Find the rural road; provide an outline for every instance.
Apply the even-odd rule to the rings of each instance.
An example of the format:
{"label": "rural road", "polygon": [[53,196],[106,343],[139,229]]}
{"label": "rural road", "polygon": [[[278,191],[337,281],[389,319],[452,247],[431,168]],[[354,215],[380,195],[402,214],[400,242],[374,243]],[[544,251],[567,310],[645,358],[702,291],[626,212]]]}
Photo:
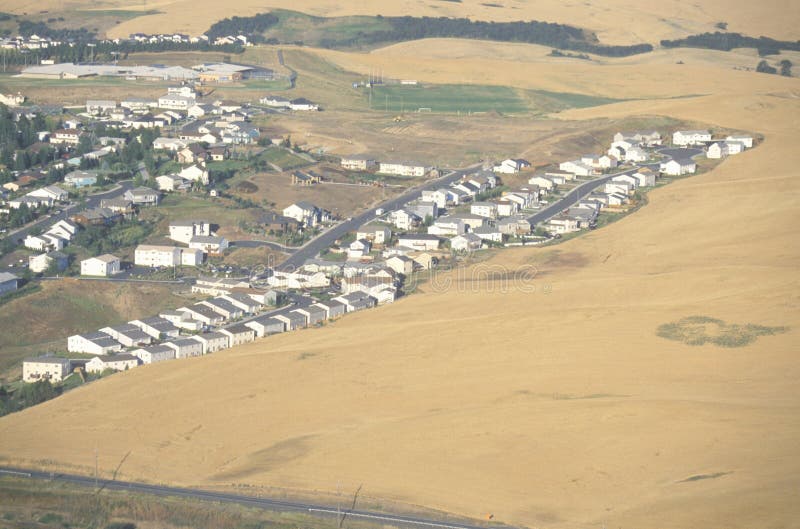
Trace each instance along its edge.
{"label": "rural road", "polygon": [[331,246],[335,241],[350,232],[354,231],[367,222],[376,218],[375,211],[378,207],[388,211],[400,208],[407,203],[421,196],[422,191],[449,185],[477,168],[477,165],[468,168],[452,171],[443,176],[411,189],[400,195],[365,211],[329,229],[297,250],[285,261],[275,268],[282,270],[295,270],[304,264],[306,260],[313,258],[324,249]]}
{"label": "rural road", "polygon": [[128,190],[134,188],[132,180],[119,181],[116,186],[108,191],[91,195],[87,195],[85,207],[75,203],[61,209],[61,213],[53,214],[48,217],[42,217],[36,221],[23,227],[12,231],[7,234],[6,238],[12,238],[16,244],[17,240],[23,240],[33,230],[37,228],[45,229],[60,220],[68,218],[71,214],[80,210],[100,207],[101,200],[120,197]]}
{"label": "rural road", "polygon": [[[627,175],[632,174],[645,167],[653,169],[657,172],[660,163],[653,163],[649,164],[643,164],[627,170],[602,176],[598,178],[585,182],[576,187],[563,197],[557,201],[527,218],[528,222],[533,226],[539,223],[547,220],[575,204],[588,195],[601,185],[620,175]],[[672,148],[667,148],[657,151],[669,159],[682,160],[687,160],[701,153],[702,149]]]}
{"label": "rural road", "polygon": [[[468,522],[448,521],[393,514],[383,512],[354,509],[340,509],[331,505],[295,502],[278,499],[223,493],[198,489],[171,487],[132,482],[106,480],[70,474],[54,473],[20,468],[0,467],[0,476],[5,475],[9,476],[54,482],[63,482],[86,487],[98,487],[110,490],[144,493],[164,497],[180,497],[204,501],[209,501],[254,507],[272,511],[284,511],[304,512],[310,515],[319,517],[342,516],[361,519],[367,521],[372,520],[381,525],[388,524],[445,529],[483,529],[487,527]],[[510,527],[492,523],[491,528],[496,529],[511,529]]]}

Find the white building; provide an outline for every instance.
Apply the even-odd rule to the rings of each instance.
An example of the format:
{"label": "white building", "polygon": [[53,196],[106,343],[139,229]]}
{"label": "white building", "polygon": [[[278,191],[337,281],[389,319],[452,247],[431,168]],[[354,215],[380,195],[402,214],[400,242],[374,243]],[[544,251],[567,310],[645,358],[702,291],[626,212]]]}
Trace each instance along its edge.
{"label": "white building", "polygon": [[147,245],[139,245],[135,250],[134,264],[141,266],[148,266],[153,268],[162,267],[173,267],[181,265],[181,248],[169,246]]}
{"label": "white building", "polygon": [[71,363],[69,359],[50,356],[41,356],[43,357],[28,358],[23,361],[23,381],[30,383],[45,380],[54,383],[61,382],[69,373],[71,369]]}
{"label": "white building", "polygon": [[491,202],[476,202],[470,205],[470,213],[472,214],[491,219],[497,218],[498,214],[498,204]]}
{"label": "white building", "polygon": [[123,346],[104,332],[98,332],[84,335],[73,335],[68,338],[67,348],[68,352],[81,353],[99,355],[105,355],[122,350]]}
{"label": "white building", "polygon": [[148,347],[134,350],[131,354],[137,357],[144,364],[148,364],[175,359],[175,350],[167,345],[156,345]]}
{"label": "white building", "polygon": [[701,145],[711,141],[712,137],[710,131],[706,130],[685,130],[674,132],[672,141],[673,145],[681,146],[696,145]]}
{"label": "white building", "polygon": [[678,176],[686,174],[693,174],[696,170],[696,164],[690,160],[673,160],[660,164],[660,171],[665,174],[673,176]]}
{"label": "white building", "polygon": [[185,221],[177,221],[169,223],[169,238],[175,241],[183,243],[188,245],[193,237],[198,235],[203,236],[211,236],[211,223],[205,220],[187,220]]}
{"label": "white building", "polygon": [[113,255],[109,254],[105,254],[103,255],[82,260],[80,264],[81,268],[81,275],[88,276],[98,276],[107,277],[119,273],[121,269],[120,259]]}
{"label": "white building", "polygon": [[379,163],[378,173],[392,175],[408,177],[422,177],[429,173],[433,168],[417,162],[407,162],[389,161]]}
{"label": "white building", "polygon": [[100,373],[107,370],[119,371],[123,371],[137,367],[139,364],[139,359],[135,356],[128,354],[120,354],[107,357],[95,357],[86,363],[85,370],[89,373]]}
{"label": "white building", "polygon": [[517,173],[521,170],[525,168],[530,167],[530,163],[525,160],[517,159],[506,159],[501,162],[493,167],[492,171],[496,173],[507,174],[512,174]]}
{"label": "white building", "polygon": [[303,201],[299,201],[283,209],[283,215],[287,217],[292,218],[302,223],[307,227],[312,227],[318,224],[321,220],[321,210],[311,203]]}
{"label": "white building", "polygon": [[467,251],[481,248],[483,239],[478,235],[471,233],[467,233],[465,234],[454,237],[450,240],[451,244],[451,249],[455,251]]}

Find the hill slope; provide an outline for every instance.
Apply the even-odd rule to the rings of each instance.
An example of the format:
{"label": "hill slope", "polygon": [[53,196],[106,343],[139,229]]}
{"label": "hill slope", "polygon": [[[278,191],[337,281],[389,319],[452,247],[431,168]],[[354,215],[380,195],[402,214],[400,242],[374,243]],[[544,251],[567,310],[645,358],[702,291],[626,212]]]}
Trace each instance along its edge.
{"label": "hill slope", "polygon": [[[565,113],[561,119],[653,113],[763,133],[767,139],[758,148],[728,160],[711,173],[683,180],[652,193],[649,206],[616,224],[553,249],[508,251],[467,275],[446,276],[421,288],[427,292],[381,309],[353,315],[326,328],[277,337],[209,357],[142,368],[77,389],[63,397],[0,420],[0,458],[22,463],[42,462],[91,472],[94,446],[99,446],[101,470],[108,475],[129,450],[121,474],[151,481],[223,487],[239,483],[334,492],[339,481],[346,490],[363,483],[365,496],[388,498],[526,525],[572,528],[592,525],[692,527],[790,526],[796,523],[800,394],[796,356],[800,318],[796,233],[799,155],[795,139],[800,110],[799,81],[722,69],[701,79],[690,69],[664,72],[672,82],[658,89],[676,96],[710,92],[706,97],[623,103]],[[658,327],[691,316],[715,318],[731,324],[786,328],[740,347],[692,346],[657,336]],[[633,95],[651,90],[650,71],[634,65],[599,71],[590,66],[572,82],[587,92],[620,86]],[[524,270],[532,264],[539,272],[532,284],[502,286],[507,274],[485,272]],[[726,328],[743,341],[742,328]]]}
{"label": "hill slope", "polygon": [[[0,4],[1,11],[34,14],[47,10],[48,16],[61,11],[96,10],[99,16],[107,17],[114,14],[114,9],[121,10],[120,21],[109,33],[109,37],[125,37],[134,32],[159,33],[182,32],[197,35],[205,31],[216,21],[233,15],[247,16],[277,8],[290,9],[321,16],[375,15],[394,16],[441,16],[500,21],[533,20],[571,24],[595,31],[602,42],[609,44],[634,44],[642,42],[656,43],[662,39],[672,39],[713,30],[716,23],[725,21],[729,30],[752,35],[764,35],[780,39],[797,39],[798,11],[785,0],[731,4],[723,0],[704,0],[701,4],[684,0],[617,0],[611,3],[595,0],[584,2],[501,0],[493,3],[480,0],[462,0],[458,2],[435,0],[424,2],[417,0],[343,2],[331,0],[300,0],[289,3],[283,0],[237,0],[234,13],[229,4],[207,0],[157,0],[134,5],[127,0],[107,0],[101,3],[89,3],[84,0],[20,0]],[[131,11],[158,12],[130,19]]]}

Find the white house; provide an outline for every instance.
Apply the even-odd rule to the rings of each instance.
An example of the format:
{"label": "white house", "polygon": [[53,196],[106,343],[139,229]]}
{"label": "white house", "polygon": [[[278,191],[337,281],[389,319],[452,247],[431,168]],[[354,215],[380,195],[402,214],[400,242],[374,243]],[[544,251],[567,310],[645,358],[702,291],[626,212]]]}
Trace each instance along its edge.
{"label": "white house", "polygon": [[163,137],[159,137],[154,140],[152,146],[153,150],[165,150],[173,152],[176,152],[184,148],[188,145],[188,141],[175,138]]}
{"label": "white house", "polygon": [[320,288],[324,288],[330,286],[330,279],[322,272],[314,272],[292,271],[285,272],[276,270],[267,280],[268,284],[275,288],[297,289]]}
{"label": "white house", "polygon": [[540,175],[535,175],[528,180],[529,184],[537,186],[550,192],[555,186],[554,182],[550,179],[544,176]]}
{"label": "white house", "polygon": [[221,254],[229,247],[229,243],[227,239],[221,236],[199,235],[193,236],[189,242],[189,249],[198,249],[206,253],[213,255],[217,255]]}
{"label": "white house", "polygon": [[405,246],[417,250],[435,250],[439,248],[440,238],[431,234],[404,234],[398,236],[398,246]]}
{"label": "white house", "polygon": [[199,342],[203,348],[203,354],[213,353],[228,348],[229,340],[229,336],[219,332],[209,332],[192,336],[191,338]]}
{"label": "white house", "polygon": [[186,111],[191,107],[195,105],[196,101],[195,97],[188,97],[183,95],[171,94],[167,94],[158,98],[158,108],[174,110]]}
{"label": "white house", "polygon": [[183,243],[188,245],[193,237],[198,235],[203,236],[211,236],[211,225],[209,221],[203,220],[185,220],[183,221],[174,221],[169,224],[169,238],[175,241]]}
{"label": "white house", "polygon": [[203,344],[196,340],[189,338],[180,338],[163,342],[163,345],[169,347],[175,351],[175,358],[180,359],[199,356],[203,356]]}
{"label": "white house", "polygon": [[725,138],[725,142],[738,142],[743,144],[744,148],[753,148],[753,137],[744,135],[730,135]]}
{"label": "white house", "polygon": [[643,149],[639,147],[632,147],[625,152],[625,161],[636,162],[640,162],[644,161],[648,159],[648,153]]}
{"label": "white house", "polygon": [[55,202],[62,202],[68,200],[69,194],[68,192],[54,185],[50,185],[27,193],[27,196],[49,199]]}
{"label": "white house", "polygon": [[471,233],[479,237],[484,240],[489,240],[495,242],[502,242],[502,234],[496,227],[486,226],[485,227],[475,228]]}
{"label": "white house", "polygon": [[101,328],[99,332],[106,334],[124,346],[129,347],[148,345],[152,343],[153,337],[144,332],[141,328],[129,323]]}
{"label": "white house", "polygon": [[634,173],[632,176],[638,180],[639,186],[655,186],[657,174],[649,168],[643,168]]}
{"label": "white house", "polygon": [[135,249],[134,264],[142,266],[148,266],[153,268],[162,267],[173,267],[181,265],[181,248],[170,246],[148,245],[140,245]]}
{"label": "white house", "polygon": [[307,99],[303,98],[296,98],[298,99],[291,100],[288,107],[290,110],[299,111],[315,111],[319,110],[319,105]]}
{"label": "white house", "polygon": [[343,156],[340,163],[343,169],[358,171],[369,171],[374,169],[377,167],[377,163],[375,159],[367,156],[362,156],[357,155],[353,156]]}
{"label": "white house", "polygon": [[386,265],[397,273],[406,276],[408,276],[413,273],[414,267],[414,262],[410,257],[399,255],[395,255],[385,261]]}
{"label": "white house", "polygon": [[414,162],[387,161],[379,163],[378,173],[408,177],[422,177],[429,173],[433,168],[420,163]]}
{"label": "white house", "polygon": [[565,216],[558,216],[547,221],[546,230],[553,234],[561,234],[579,231],[578,221],[577,219]]}
{"label": "white house", "polygon": [[501,162],[493,167],[492,171],[496,173],[507,174],[512,174],[517,173],[521,170],[528,167],[531,165],[528,161],[520,159],[506,159]]}
{"label": "white house", "polygon": [[470,213],[472,214],[491,219],[497,218],[498,214],[498,207],[496,203],[492,202],[476,202],[470,205]]}
{"label": "white house", "polygon": [[198,181],[204,185],[208,185],[209,181],[209,174],[207,170],[196,165],[193,165],[182,170],[178,175],[182,178],[193,182]]}
{"label": "white house", "polygon": [[73,335],[68,337],[67,346],[68,352],[91,354],[100,355],[105,355],[122,350],[123,346],[104,332],[98,332],[94,333],[81,335]]}
{"label": "white house", "polygon": [[137,357],[144,364],[149,364],[164,361],[176,359],[176,353],[174,349],[166,345],[156,345],[148,347],[134,350],[131,354]]}
{"label": "white house", "polygon": [[68,375],[71,370],[71,363],[69,359],[51,356],[42,356],[34,358],[26,358],[23,362],[23,381],[30,383],[45,380],[55,383],[61,382]]}
{"label": "white house", "polygon": [[483,240],[481,237],[473,233],[467,233],[452,238],[450,241],[452,250],[457,251],[467,251],[481,248]]}
{"label": "white house", "polygon": [[614,177],[610,182],[618,183],[622,183],[626,184],[632,188],[632,189],[636,189],[639,185],[639,179],[631,175],[624,174]]}
{"label": "white house", "polygon": [[678,176],[686,174],[693,174],[696,170],[696,164],[690,160],[676,160],[674,159],[667,162],[660,164],[660,171],[665,174],[673,176]]}
{"label": "white house", "polygon": [[139,364],[139,360],[136,356],[128,354],[119,354],[107,357],[100,357],[96,356],[85,364],[85,370],[89,373],[100,373],[107,370],[119,371],[123,371],[137,367]]}
{"label": "white house", "polygon": [[712,159],[720,159],[726,157],[728,153],[727,145],[723,142],[716,142],[708,147],[706,154],[707,158]]}
{"label": "white house", "polygon": [[369,254],[371,249],[371,245],[369,241],[365,239],[357,239],[349,245],[347,251],[347,255],[348,259],[359,259]]}
{"label": "white house", "polygon": [[361,227],[357,230],[356,237],[358,239],[365,239],[374,243],[375,244],[386,244],[391,238],[392,233],[390,229],[383,226],[373,225],[369,224]]}
{"label": "white house", "polygon": [[80,264],[81,268],[81,275],[86,276],[98,276],[107,277],[119,273],[121,268],[120,259],[114,255],[108,254],[103,255],[82,260]]}
{"label": "white house", "polygon": [[436,236],[436,235],[445,236],[453,236],[465,233],[466,229],[462,219],[445,216],[438,219],[427,229],[427,233]]}
{"label": "white house", "polygon": [[46,234],[37,236],[29,235],[22,241],[24,246],[29,249],[38,251],[61,250],[64,246],[64,240],[55,236],[49,236]]}
{"label": "white house", "polygon": [[673,144],[678,146],[701,145],[711,141],[712,137],[710,131],[706,130],[680,130],[674,132],[672,142]]}
{"label": "white house", "polygon": [[303,201],[299,201],[283,209],[283,215],[287,217],[292,218],[302,223],[307,227],[312,227],[318,224],[321,220],[321,210],[311,203]]}
{"label": "white house", "polygon": [[388,218],[390,222],[392,222],[394,226],[403,231],[407,231],[419,225],[422,219],[417,215],[404,209],[400,209],[390,213]]}
{"label": "white house", "polygon": [[244,324],[236,324],[219,330],[220,333],[229,337],[229,347],[233,347],[254,341],[256,336],[256,331],[252,328]]}
{"label": "white house", "polygon": [[189,181],[175,174],[169,175],[162,175],[155,178],[159,191],[174,191],[190,189],[191,185]]}
{"label": "white house", "polygon": [[589,176],[594,173],[594,169],[589,165],[579,160],[570,161],[559,163],[559,170],[567,172],[577,175],[575,176]]}

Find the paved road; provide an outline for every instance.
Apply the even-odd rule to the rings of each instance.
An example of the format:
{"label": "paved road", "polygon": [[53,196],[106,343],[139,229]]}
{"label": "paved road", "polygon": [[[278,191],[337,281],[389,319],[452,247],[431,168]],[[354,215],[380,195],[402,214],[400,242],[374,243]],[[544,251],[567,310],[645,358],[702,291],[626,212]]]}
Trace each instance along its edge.
{"label": "paved road", "polygon": [[242,240],[232,241],[228,244],[233,247],[253,248],[262,247],[268,247],[279,252],[291,254],[298,249],[296,247],[285,246],[273,241],[259,240]]}
{"label": "paved road", "polygon": [[[288,511],[303,512],[313,516],[324,517],[343,515],[349,518],[359,518],[365,520],[373,520],[379,524],[397,524],[406,526],[427,527],[445,529],[486,529],[486,526],[478,525],[474,522],[449,521],[399,515],[382,512],[356,509],[340,509],[329,505],[288,501],[281,499],[230,494],[204,490],[163,486],[132,482],[100,480],[90,477],[68,474],[44,472],[35,470],[7,467],[0,467],[0,474],[29,479],[64,482],[85,487],[98,487],[110,490],[144,493],[164,497],[181,497],[204,501],[209,501],[261,508],[267,510],[284,512]],[[498,524],[492,524],[492,529],[512,529]]]}
{"label": "paved road", "polygon": [[[590,194],[598,187],[604,184],[615,177],[626,174],[632,174],[642,168],[649,168],[657,172],[661,163],[653,163],[649,164],[643,164],[634,168],[619,172],[602,176],[593,180],[585,182],[576,187],[561,199],[527,218],[532,227],[539,223],[546,221],[575,204]],[[670,159],[683,160],[687,160],[703,152],[701,149],[693,148],[665,148],[658,151],[661,154]]]}
{"label": "paved road", "polygon": [[119,181],[116,186],[108,191],[87,196],[85,207],[76,203],[61,208],[61,213],[53,214],[48,217],[42,217],[33,223],[12,231],[7,234],[5,238],[9,238],[16,242],[22,240],[34,229],[39,228],[43,231],[60,220],[68,218],[72,214],[83,209],[99,207],[101,200],[120,197],[128,190],[134,187],[131,180]]}
{"label": "paved road", "polygon": [[364,224],[376,218],[375,211],[378,208],[389,211],[401,208],[407,203],[420,197],[423,190],[430,190],[445,187],[458,180],[464,175],[475,171],[480,165],[477,165],[463,169],[452,171],[443,176],[411,189],[396,197],[380,204],[329,229],[296,251],[284,262],[275,268],[282,270],[291,270],[296,269],[303,265],[306,260],[313,258],[324,249],[333,245],[335,241],[351,231],[355,231]]}

